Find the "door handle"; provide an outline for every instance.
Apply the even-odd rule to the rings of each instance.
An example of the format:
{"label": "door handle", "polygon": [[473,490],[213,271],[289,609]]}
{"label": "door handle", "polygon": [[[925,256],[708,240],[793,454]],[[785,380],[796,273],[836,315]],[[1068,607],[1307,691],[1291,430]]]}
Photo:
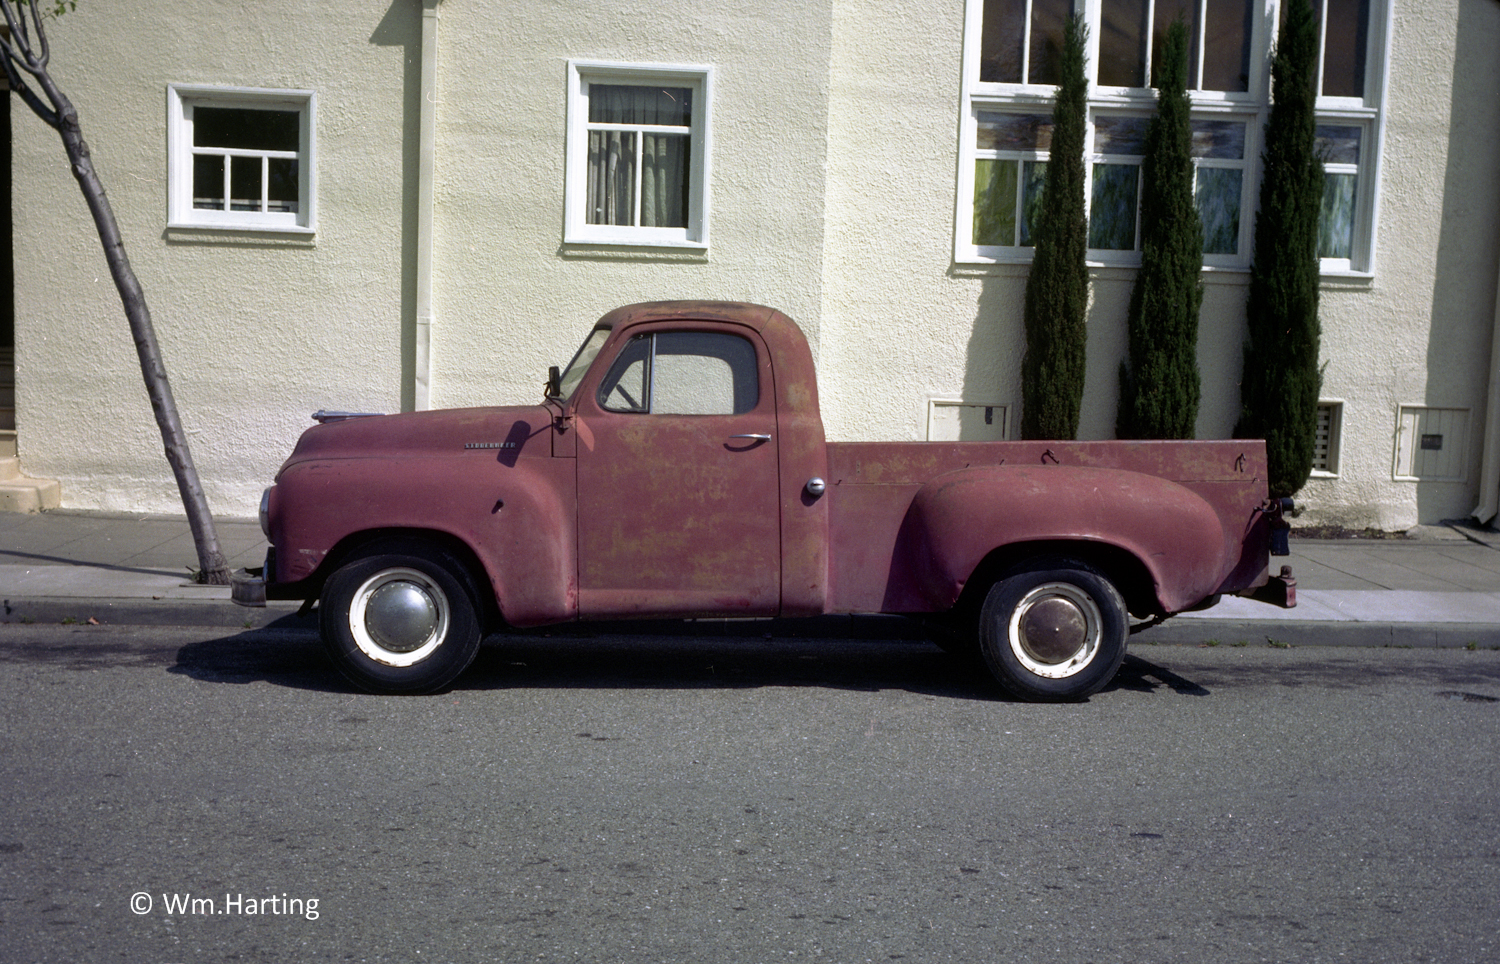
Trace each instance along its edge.
{"label": "door handle", "polygon": [[749,439],[765,441],[769,441],[773,437],[769,434],[751,433],[739,434],[729,436],[729,438],[738,439]]}

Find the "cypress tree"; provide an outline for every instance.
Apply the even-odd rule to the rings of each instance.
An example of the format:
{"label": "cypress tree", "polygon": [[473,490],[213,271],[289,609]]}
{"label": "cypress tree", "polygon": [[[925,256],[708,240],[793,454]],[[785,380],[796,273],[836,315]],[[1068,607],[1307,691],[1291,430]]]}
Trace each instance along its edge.
{"label": "cypress tree", "polygon": [[1242,411],[1235,433],[1238,438],[1266,438],[1271,496],[1290,496],[1301,488],[1310,475],[1314,451],[1317,401],[1320,387],[1318,298],[1319,287],[1318,226],[1322,196],[1323,168],[1315,150],[1315,60],[1317,52],[1316,22],[1308,0],[1290,0],[1272,61],[1273,105],[1266,127],[1261,190],[1247,307],[1249,339],[1244,348],[1241,387]]}
{"label": "cypress tree", "polygon": [[1084,213],[1084,175],[1083,154],[1087,92],[1083,52],[1087,30],[1080,16],[1067,20],[1061,57],[1061,80],[1053,113],[1053,134],[1036,228],[1034,256],[1026,287],[1024,316],[1026,348],[1022,364],[1022,437],[1029,439],[1073,439],[1077,434],[1085,373],[1088,279],[1086,262],[1087,225]]}
{"label": "cypress tree", "polygon": [[1185,439],[1194,437],[1201,388],[1196,356],[1201,287],[1203,231],[1194,199],[1194,169],[1191,158],[1190,106],[1186,91],[1187,33],[1180,18],[1169,27],[1158,63],[1158,111],[1149,126],[1143,163],[1142,222],[1142,262],[1133,287],[1129,309],[1129,362],[1121,365],[1116,435],[1121,438]]}

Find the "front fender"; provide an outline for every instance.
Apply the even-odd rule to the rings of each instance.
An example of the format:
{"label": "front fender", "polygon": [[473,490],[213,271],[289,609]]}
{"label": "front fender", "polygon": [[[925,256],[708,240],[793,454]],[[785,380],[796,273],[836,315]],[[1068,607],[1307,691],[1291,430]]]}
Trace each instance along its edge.
{"label": "front fender", "polygon": [[1163,612],[1176,612],[1214,593],[1240,556],[1215,508],[1193,491],[1173,481],[1126,470],[1072,466],[991,466],[960,469],[935,478],[920,489],[909,508],[899,539],[909,566],[906,582],[925,610],[944,610],[954,605],[968,580],[995,550],[1027,543],[1067,542],[1107,546],[1133,557],[1148,576],[1158,605]]}
{"label": "front fender", "polygon": [[270,516],[270,538],[276,549],[276,572],[266,577],[280,583],[320,584],[336,548],[371,532],[425,531],[441,533],[468,546],[485,571],[482,576],[496,596],[503,617],[513,625],[532,625],[572,618],[576,613],[575,511],[571,460],[523,459],[510,466],[483,452],[438,459],[387,458],[308,460],[286,467],[276,482]]}

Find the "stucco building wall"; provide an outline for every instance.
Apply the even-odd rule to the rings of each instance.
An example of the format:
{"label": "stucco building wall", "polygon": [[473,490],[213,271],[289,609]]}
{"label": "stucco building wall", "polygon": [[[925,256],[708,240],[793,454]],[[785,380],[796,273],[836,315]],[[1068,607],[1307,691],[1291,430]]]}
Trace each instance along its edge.
{"label": "stucco building wall", "polygon": [[[665,298],[723,298],[776,304],[804,325],[817,353],[828,436],[841,439],[925,438],[929,398],[1009,405],[1013,435],[1019,416],[1024,266],[956,264],[954,250],[965,4],[826,0],[736,6],[675,1],[596,7],[451,1],[439,4],[431,401],[436,406],[524,403],[537,399],[547,365],[565,363],[593,320],[614,305]],[[352,0],[335,12],[274,0],[249,9],[215,0],[192,0],[146,16],[89,3],[54,25],[54,70],[75,100],[152,309],[185,424],[215,511],[245,517],[316,408],[393,411],[413,405],[422,4],[419,0]],[[1328,279],[1323,289],[1325,396],[1344,401],[1340,473],[1303,490],[1309,520],[1393,528],[1467,514],[1476,501],[1500,240],[1494,227],[1500,130],[1494,90],[1500,71],[1500,6],[1488,0],[1395,4],[1374,279]],[[69,507],[172,512],[180,506],[95,234],[55,134],[17,105],[14,122],[18,415],[25,471],[60,480]],[[712,66],[710,238],[707,252],[563,243],[568,59]],[[166,229],[166,85],[173,83],[312,89],[317,97],[318,232],[311,238]],[[1207,273],[1199,349],[1204,388],[1198,435],[1227,437],[1236,419],[1247,271]],[[1111,437],[1132,270],[1095,268],[1089,324],[1089,363],[1081,435]],[[1469,408],[1467,478],[1454,482],[1393,482],[1391,464],[1400,405]]]}

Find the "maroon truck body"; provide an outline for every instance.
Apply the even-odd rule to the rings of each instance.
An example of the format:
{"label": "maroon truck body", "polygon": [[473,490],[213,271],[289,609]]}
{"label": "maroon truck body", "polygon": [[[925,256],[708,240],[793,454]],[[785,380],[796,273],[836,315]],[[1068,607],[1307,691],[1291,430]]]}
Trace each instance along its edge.
{"label": "maroon truck body", "polygon": [[[978,610],[982,589],[1039,558],[1062,559],[1107,578],[1131,612],[1143,618],[1183,611],[1219,594],[1249,590],[1267,582],[1269,537],[1278,513],[1266,499],[1264,445],[1257,441],[1153,442],[831,443],[824,440],[813,361],[803,334],[788,317],[767,307],[715,303],[663,303],[626,307],[607,314],[560,383],[567,389],[538,406],[435,411],[337,421],[308,429],[267,493],[263,520],[273,548],[263,578],[271,598],[316,598],[340,568],[397,539],[437,546],[466,583],[483,618],[522,628],[569,620],[646,616],[789,616],[865,612],[933,614]],[[668,401],[670,372],[691,383],[696,366],[722,374],[726,401],[704,406],[715,414],[674,414],[699,403]]]}

